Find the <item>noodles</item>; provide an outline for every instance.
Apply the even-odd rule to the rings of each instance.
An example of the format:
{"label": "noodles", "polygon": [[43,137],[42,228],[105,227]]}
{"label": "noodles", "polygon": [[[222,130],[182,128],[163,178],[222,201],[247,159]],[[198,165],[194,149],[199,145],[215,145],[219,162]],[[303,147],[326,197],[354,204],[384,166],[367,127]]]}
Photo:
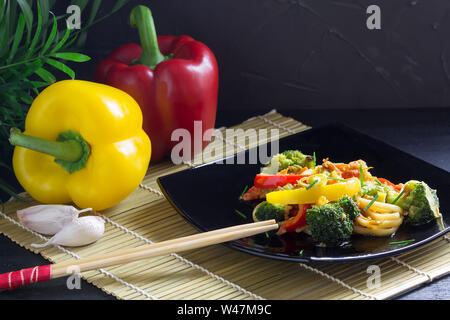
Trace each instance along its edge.
{"label": "noodles", "polygon": [[[378,202],[375,201],[366,212],[366,216],[361,215],[354,220],[354,233],[373,236],[389,236],[395,233],[403,221],[402,209],[399,207],[394,205]],[[363,210],[370,204],[370,200],[358,197],[357,202],[358,207]]]}
{"label": "noodles", "polygon": [[[382,202],[375,201],[371,207],[369,209],[373,210],[377,212],[384,213],[396,212],[403,213],[403,209],[400,207],[395,205]],[[357,204],[360,208],[364,209],[371,201],[370,199],[360,198],[357,199]]]}
{"label": "noodles", "polygon": [[401,215],[400,214],[399,212],[389,213],[381,213],[375,212],[371,210],[368,210],[367,213],[368,214],[370,218],[380,221],[391,220],[399,219]]}

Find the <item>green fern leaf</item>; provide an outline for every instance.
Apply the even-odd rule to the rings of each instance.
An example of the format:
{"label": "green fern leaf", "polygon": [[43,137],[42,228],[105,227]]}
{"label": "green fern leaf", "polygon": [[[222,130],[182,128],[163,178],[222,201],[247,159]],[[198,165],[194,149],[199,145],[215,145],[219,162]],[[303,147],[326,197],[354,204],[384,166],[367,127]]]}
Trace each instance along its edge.
{"label": "green fern leaf", "polygon": [[88,56],[80,53],[66,52],[59,52],[51,54],[52,57],[59,58],[65,60],[77,62],[85,62],[90,60],[91,58]]}
{"label": "green fern leaf", "polygon": [[72,79],[76,78],[75,77],[75,73],[73,70],[63,63],[53,59],[47,59],[45,62],[50,65],[63,72],[67,74]]}

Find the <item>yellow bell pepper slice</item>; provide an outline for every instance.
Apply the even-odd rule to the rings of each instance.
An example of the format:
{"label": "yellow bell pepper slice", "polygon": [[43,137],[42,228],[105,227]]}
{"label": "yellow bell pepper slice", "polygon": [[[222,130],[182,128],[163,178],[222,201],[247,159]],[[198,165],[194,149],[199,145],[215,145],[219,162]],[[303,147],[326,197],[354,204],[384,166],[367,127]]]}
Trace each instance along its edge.
{"label": "yellow bell pepper slice", "polygon": [[356,178],[351,178],[346,181],[329,185],[317,186],[313,186],[309,189],[303,188],[291,190],[269,192],[266,196],[266,200],[270,203],[279,204],[309,204],[314,203],[322,196],[326,197],[330,201],[336,201],[345,195],[352,197],[360,191],[361,187],[360,181]]}
{"label": "yellow bell pepper slice", "polygon": [[73,80],[65,80],[53,84],[42,91],[32,104],[26,118],[24,134],[17,129],[11,131],[10,142],[16,146],[13,155],[13,166],[16,177],[25,190],[35,199],[44,203],[65,203],[72,202],[81,208],[92,208],[96,210],[103,210],[112,207],[125,198],[138,187],[147,170],[151,154],[151,142],[142,128],[143,117],[140,107],[134,99],[124,92],[112,87],[87,81]]}

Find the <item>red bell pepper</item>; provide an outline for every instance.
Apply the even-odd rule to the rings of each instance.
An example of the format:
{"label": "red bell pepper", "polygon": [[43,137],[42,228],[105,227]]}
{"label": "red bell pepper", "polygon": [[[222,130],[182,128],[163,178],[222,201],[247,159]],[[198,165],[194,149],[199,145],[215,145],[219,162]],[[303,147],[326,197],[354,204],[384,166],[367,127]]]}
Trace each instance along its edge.
{"label": "red bell pepper", "polygon": [[202,121],[202,128],[201,137],[207,132],[201,144],[202,149],[207,145],[211,137],[211,130],[214,126],[217,106],[218,84],[218,66],[214,55],[206,45],[187,36],[156,36],[154,24],[150,9],[144,6],[137,6],[131,11],[130,20],[131,25],[138,28],[141,44],[130,43],[119,47],[97,65],[94,75],[95,81],[107,84],[120,89],[130,94],[139,104],[143,113],[143,128],[150,137],[152,144],[152,153],[151,162],[159,161],[167,154],[178,141],[171,141],[171,135],[174,130],[180,128],[187,129],[191,136],[191,150],[194,145],[194,121]]}
{"label": "red bell pepper", "polygon": [[400,191],[403,187],[403,185],[402,184],[398,184],[396,185],[389,181],[389,180],[382,178],[377,178],[380,183],[381,181],[381,183],[391,187],[398,191]]}
{"label": "red bell pepper", "polygon": [[287,219],[281,226],[277,232],[278,235],[281,235],[287,232],[293,232],[299,228],[304,226],[307,224],[306,217],[306,211],[312,207],[312,205],[310,204],[302,204],[304,205],[299,205],[299,207],[298,211],[295,216],[293,216]]}
{"label": "red bell pepper", "polygon": [[296,184],[298,180],[299,180],[304,177],[308,177],[310,175],[273,175],[257,174],[255,177],[254,182],[254,186],[258,188],[274,189],[281,186],[287,185],[288,183],[292,184]]}

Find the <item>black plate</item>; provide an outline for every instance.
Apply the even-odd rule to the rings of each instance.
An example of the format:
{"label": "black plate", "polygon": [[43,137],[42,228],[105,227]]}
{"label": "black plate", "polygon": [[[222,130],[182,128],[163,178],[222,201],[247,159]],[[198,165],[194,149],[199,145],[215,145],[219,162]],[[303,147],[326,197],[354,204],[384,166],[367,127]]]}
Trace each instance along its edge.
{"label": "black plate", "polygon": [[[350,261],[381,257],[396,254],[425,244],[449,231],[450,215],[446,214],[450,207],[450,173],[391,146],[340,124],[331,124],[295,134],[279,140],[279,150],[298,149],[307,154],[316,153],[317,159],[329,158],[335,162],[347,162],[359,159],[365,160],[369,166],[375,167],[370,171],[376,176],[384,177],[395,183],[408,181],[412,179],[424,181],[437,191],[440,202],[440,210],[443,216],[444,229],[435,221],[419,227],[410,227],[402,225],[393,237],[370,237],[354,235],[347,245],[334,248],[324,248],[315,245],[306,234],[288,234],[280,237],[272,233],[269,237],[263,234],[227,243],[225,244],[237,250],[263,257],[300,262],[323,261],[329,262]],[[158,183],[166,197],[180,214],[201,231],[207,231],[239,224],[252,222],[251,216],[252,208],[238,199],[245,186],[252,187],[255,174],[259,173],[261,164],[220,164],[218,161],[158,178]],[[396,247],[388,243],[408,239],[416,239],[412,244],[402,247]],[[235,212],[236,208],[249,216],[245,219]],[[234,163],[237,163],[237,155],[226,159],[234,158]],[[298,253],[303,249],[301,257]],[[248,157],[249,151],[244,153]]]}

